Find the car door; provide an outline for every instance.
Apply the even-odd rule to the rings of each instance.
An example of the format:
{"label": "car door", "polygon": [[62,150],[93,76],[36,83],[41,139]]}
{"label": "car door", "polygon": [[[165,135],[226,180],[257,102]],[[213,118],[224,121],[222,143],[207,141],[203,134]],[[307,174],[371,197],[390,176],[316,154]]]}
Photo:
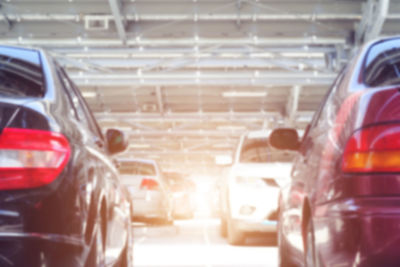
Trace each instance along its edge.
{"label": "car door", "polygon": [[283,187],[280,201],[281,217],[281,230],[294,252],[301,254],[304,249],[303,238],[305,227],[306,213],[310,211],[305,207],[314,201],[318,186],[318,180],[322,154],[325,150],[326,138],[328,138],[326,133],[330,126],[330,122],[326,120],[330,113],[330,104],[334,99],[338,91],[338,87],[344,76],[344,71],[342,71],[328,91],[315,114],[309,126],[307,127],[302,140],[298,155],[294,162],[291,174],[291,181],[287,186]]}
{"label": "car door", "polygon": [[[84,123],[87,133],[85,144],[86,149],[90,157],[94,158],[97,163],[89,172],[100,181],[102,185],[102,189],[105,194],[107,214],[105,216],[107,221],[106,244],[106,264],[114,262],[122,251],[126,241],[128,232],[127,229],[127,223],[130,219],[123,204],[124,197],[120,187],[120,183],[117,170],[113,162],[109,156],[106,148],[107,144],[94,117],[85,101],[79,92],[79,90],[68,77],[64,70],[60,70],[64,81],[67,85],[78,115]],[[82,159],[84,163],[87,159]]]}
{"label": "car door", "polygon": [[[56,64],[55,66],[57,74],[59,78],[60,84],[66,95],[66,102],[69,107],[73,115],[71,120],[66,128],[73,150],[73,176],[77,198],[75,201],[76,211],[79,215],[80,220],[79,224],[83,225],[81,235],[84,236],[90,236],[93,228],[93,223],[100,207],[99,203],[103,193],[106,188],[105,181],[102,174],[104,167],[98,155],[102,155],[101,146],[97,137],[93,135],[84,110],[78,96],[74,90],[72,84],[64,70]],[[85,242],[89,243],[91,241],[87,238]]]}

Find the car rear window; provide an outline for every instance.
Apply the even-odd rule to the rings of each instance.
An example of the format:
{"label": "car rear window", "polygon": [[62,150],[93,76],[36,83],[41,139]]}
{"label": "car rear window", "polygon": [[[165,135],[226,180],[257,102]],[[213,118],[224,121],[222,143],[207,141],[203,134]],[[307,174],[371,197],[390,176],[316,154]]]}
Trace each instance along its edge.
{"label": "car rear window", "polygon": [[40,56],[38,51],[26,49],[18,48],[4,47],[0,46],[0,95],[4,96],[19,97],[43,97],[45,89],[44,77],[40,61]]}
{"label": "car rear window", "polygon": [[246,139],[243,144],[241,149],[239,162],[244,163],[260,163],[283,162],[290,162],[294,159],[294,154],[286,151],[279,151],[270,147],[267,139]]}
{"label": "car rear window", "polygon": [[371,87],[375,87],[393,85],[400,85],[400,39],[392,39],[379,42],[372,46],[369,50],[365,61],[364,70],[364,81],[367,86]]}
{"label": "car rear window", "polygon": [[130,175],[150,175],[152,176],[156,175],[156,170],[154,165],[150,163],[138,162],[121,162],[120,168],[120,172],[121,174]]}

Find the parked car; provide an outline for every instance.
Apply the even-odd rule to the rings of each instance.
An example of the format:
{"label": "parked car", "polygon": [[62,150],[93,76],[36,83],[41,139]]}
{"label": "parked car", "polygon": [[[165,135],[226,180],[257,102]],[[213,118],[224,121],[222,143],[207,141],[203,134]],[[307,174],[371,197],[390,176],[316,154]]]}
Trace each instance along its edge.
{"label": "parked car", "polygon": [[221,194],[221,207],[220,212],[221,216],[220,229],[222,236],[227,235],[229,244],[238,245],[245,242],[246,234],[255,232],[262,233],[276,233],[278,196],[279,194],[279,184],[288,179],[292,161],[293,153],[285,151],[278,151],[271,147],[268,142],[269,131],[255,131],[242,136],[238,145],[233,164],[229,170],[225,180],[220,186]]}
{"label": "parked car", "polygon": [[184,177],[184,175],[176,172],[164,172],[164,176],[168,182],[168,186],[172,200],[173,211],[172,214],[175,219],[189,219],[194,217],[194,209],[195,211],[194,202],[195,184],[190,180]]}
{"label": "parked car", "polygon": [[280,197],[279,250],[281,266],[400,266],[399,246],[400,204],[400,92],[400,38],[390,38],[376,41],[366,45],[339,75],[320,106],[300,143],[294,129],[277,129],[271,135],[270,140],[272,145],[278,148],[299,150],[295,161],[290,184],[283,189]]}
{"label": "parked car", "polygon": [[123,199],[118,174],[109,156],[124,150],[127,146],[126,138],[119,130],[109,129],[104,136],[79,91],[62,67],[47,53],[43,50],[14,47],[0,46],[0,256],[0,266],[99,266],[117,264],[124,266],[132,266],[131,256],[132,246],[129,207]]}
{"label": "parked car", "polygon": [[122,176],[122,181],[127,187],[133,201],[133,219],[136,220],[155,221],[169,224],[173,224],[172,211],[172,200],[168,190],[167,182],[159,166],[155,160],[147,159],[135,159],[130,159],[120,160],[120,172]]}

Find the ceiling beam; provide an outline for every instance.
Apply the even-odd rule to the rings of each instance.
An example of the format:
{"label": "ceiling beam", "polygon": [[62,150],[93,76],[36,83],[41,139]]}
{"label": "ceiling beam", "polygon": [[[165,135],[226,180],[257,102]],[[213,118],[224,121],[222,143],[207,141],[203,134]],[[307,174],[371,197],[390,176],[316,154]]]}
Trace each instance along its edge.
{"label": "ceiling beam", "polygon": [[390,0],[367,0],[363,7],[363,12],[361,21],[356,31],[356,44],[360,45],[376,38],[379,36],[382,30],[383,26],[388,14],[390,4]]}
{"label": "ceiling beam", "polygon": [[94,70],[100,66],[104,68],[124,69],[141,68],[145,71],[149,70],[149,65],[154,66],[151,68],[172,68],[178,66],[182,68],[245,68],[257,68],[261,69],[272,68],[277,68],[286,69],[290,71],[297,71],[307,68],[326,70],[326,63],[324,58],[297,58],[283,57],[275,58],[272,54],[269,58],[267,55],[240,57],[240,55],[222,55],[222,57],[210,54],[203,58],[187,57],[181,57],[179,56],[173,59],[165,61],[155,57],[151,58],[124,58],[126,59],[116,58],[110,59],[106,58],[98,59],[76,58],[72,59],[63,57],[58,59],[66,66],[70,68],[75,68],[85,66],[88,70],[92,65]]}
{"label": "ceiling beam", "polygon": [[[311,45],[345,45],[346,41],[344,37],[317,37],[306,37],[278,38],[258,37],[256,41],[252,38],[201,38],[196,41],[192,38],[136,38],[127,40],[126,45],[133,46],[169,47],[173,44],[176,46],[188,46],[193,47],[194,45],[201,46],[211,45],[244,46],[252,45],[263,46],[280,46],[285,47]],[[25,45],[40,46],[52,49],[53,48],[57,48],[76,47],[81,48],[86,46],[89,47],[121,47],[121,39],[103,38],[84,38],[79,36],[76,38],[7,38],[2,39],[2,44],[15,45]]]}
{"label": "ceiling beam", "polygon": [[256,74],[252,71],[232,71],[228,72],[218,71],[170,71],[166,72],[160,71],[154,71],[137,74],[133,72],[121,73],[101,73],[79,72],[69,72],[71,77],[78,85],[87,86],[120,86],[124,85],[129,86],[154,86],[177,85],[247,85],[251,86],[262,85],[274,86],[313,85],[327,85],[331,84],[337,75],[335,72],[326,73],[313,71],[292,72],[282,71],[260,71]]}
{"label": "ceiling beam", "polygon": [[[198,121],[217,122],[240,121],[263,121],[269,117],[271,118],[281,116],[279,112],[263,112],[262,111],[255,113],[242,113],[238,112],[228,113],[185,113],[181,114],[177,113],[167,113],[163,115],[157,114],[133,113],[106,113],[102,112],[98,113],[94,113],[97,120],[106,122],[108,121],[112,122],[119,121],[135,121],[158,122],[175,122]],[[308,111],[310,112],[298,111],[296,115],[305,119],[311,119],[314,112]]]}
{"label": "ceiling beam", "polygon": [[[206,150],[190,151],[185,151],[178,149],[180,150],[145,150],[131,150],[127,151],[120,155],[121,156],[125,156],[129,154],[136,156],[139,155],[160,155],[164,156],[173,155],[197,155],[214,156],[217,152],[214,150],[210,149]],[[218,153],[223,154],[228,154],[228,155],[232,153],[232,150],[218,150]]]}
{"label": "ceiling beam", "polygon": [[120,0],[108,0],[113,17],[118,34],[121,40],[123,45],[126,45],[127,37],[125,27],[124,19],[121,12],[121,6],[122,4]]}
{"label": "ceiling beam", "polygon": [[[356,13],[340,14],[331,13],[327,14],[284,14],[286,13],[278,14],[260,14],[244,13],[240,15],[240,21],[251,21],[255,19],[259,21],[297,21],[301,20],[310,21],[312,20],[317,21],[337,20],[352,21],[358,21],[361,19],[361,15]],[[42,21],[60,21],[73,22],[80,21],[81,17],[79,14],[62,14],[58,13],[50,14],[30,14],[22,14],[16,15],[12,14],[8,15],[8,19],[12,21],[27,21],[31,22]],[[141,22],[156,21],[160,22],[177,21],[193,21],[193,17],[186,14],[165,14],[159,13],[130,15],[132,14],[122,14],[121,9],[120,9],[119,14],[124,17],[128,21]],[[216,22],[221,21],[233,21],[237,20],[238,16],[234,14],[218,13],[207,13],[203,14],[197,14],[197,21],[212,21]],[[103,14],[99,14],[95,16],[106,20],[115,19],[114,15]],[[2,17],[0,21],[5,19]]]}
{"label": "ceiling beam", "polygon": [[291,92],[288,98],[289,98],[286,107],[286,117],[287,125],[292,126],[293,126],[296,118],[296,116],[298,109],[299,102],[301,90],[301,87],[297,86],[294,86],[291,90]]}
{"label": "ceiling beam", "polygon": [[157,86],[156,89],[156,93],[157,101],[158,111],[161,113],[159,114],[164,114],[164,103],[163,99],[162,88],[161,86]]}
{"label": "ceiling beam", "polygon": [[[193,47],[177,47],[170,43],[170,46],[162,47],[154,47],[150,46],[146,47],[116,47],[111,50],[107,48],[99,47],[55,47],[51,49],[59,54],[63,54],[69,57],[80,58],[150,58],[159,57],[173,58],[181,56],[200,56],[205,51],[199,48],[199,51],[194,51]],[[307,58],[308,57],[318,55],[318,57],[325,53],[332,53],[336,52],[337,46],[319,46],[321,45],[299,47],[298,45],[290,46],[274,46],[250,45],[248,46],[237,46],[221,47],[213,50],[213,54],[217,52],[217,55],[226,54],[232,54],[236,56],[241,56],[246,55],[253,56],[271,53],[279,57],[279,53],[282,56]],[[254,51],[254,47],[260,50]]]}

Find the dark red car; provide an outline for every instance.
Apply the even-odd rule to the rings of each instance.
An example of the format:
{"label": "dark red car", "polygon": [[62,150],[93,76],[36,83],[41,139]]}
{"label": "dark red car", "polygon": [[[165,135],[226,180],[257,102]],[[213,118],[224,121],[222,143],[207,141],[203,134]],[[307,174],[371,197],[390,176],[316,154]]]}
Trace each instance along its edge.
{"label": "dark red car", "polygon": [[292,170],[291,183],[282,189],[279,204],[280,209],[278,231],[280,266],[400,266],[400,79],[400,38],[391,38],[373,42],[363,47],[359,53],[338,76],[316,113],[303,138],[299,143],[295,129],[277,129],[270,136],[271,144],[280,149],[295,149],[299,151]]}

